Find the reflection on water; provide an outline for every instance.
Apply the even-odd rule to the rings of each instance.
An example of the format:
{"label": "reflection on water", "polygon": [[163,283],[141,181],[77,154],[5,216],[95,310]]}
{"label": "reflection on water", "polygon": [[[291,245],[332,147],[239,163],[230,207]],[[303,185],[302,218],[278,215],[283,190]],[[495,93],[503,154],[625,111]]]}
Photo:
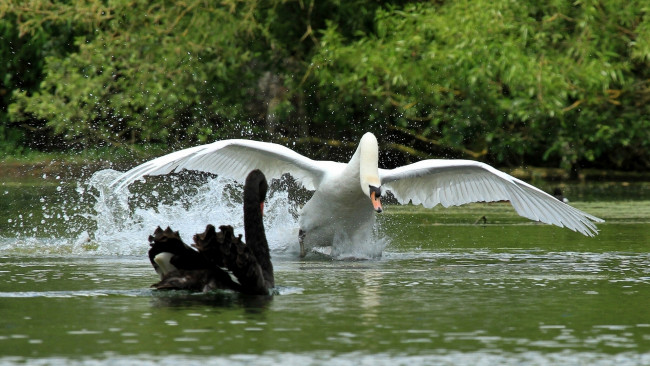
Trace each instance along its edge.
{"label": "reflection on water", "polygon": [[153,300],[152,305],[156,307],[172,307],[183,308],[203,305],[208,306],[227,308],[243,308],[247,311],[257,312],[261,312],[267,309],[274,296],[260,296],[218,291],[210,293],[195,293],[184,291],[153,291],[152,296]]}
{"label": "reflection on water", "polygon": [[362,282],[357,289],[359,294],[360,302],[362,310],[361,315],[364,325],[369,325],[376,321],[379,314],[379,309],[381,304],[382,292],[382,286],[379,285],[383,282],[383,276],[381,271],[373,270],[361,272],[361,278]]}

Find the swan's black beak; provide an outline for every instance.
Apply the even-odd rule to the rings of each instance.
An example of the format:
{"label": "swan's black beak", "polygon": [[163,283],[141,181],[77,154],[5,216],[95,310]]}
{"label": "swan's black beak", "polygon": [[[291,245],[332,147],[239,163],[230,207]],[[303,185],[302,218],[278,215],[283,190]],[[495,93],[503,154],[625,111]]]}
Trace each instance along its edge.
{"label": "swan's black beak", "polygon": [[383,210],[380,200],[380,196],[373,190],[370,195],[371,200],[373,205],[373,209],[378,213],[381,213]]}

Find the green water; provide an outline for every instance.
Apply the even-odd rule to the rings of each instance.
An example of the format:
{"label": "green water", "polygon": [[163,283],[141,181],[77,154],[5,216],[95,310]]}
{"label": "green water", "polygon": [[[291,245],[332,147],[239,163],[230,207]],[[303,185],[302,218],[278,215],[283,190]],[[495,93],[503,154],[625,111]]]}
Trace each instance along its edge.
{"label": "green water", "polygon": [[[587,238],[570,231],[519,219],[506,204],[477,204],[458,208],[429,210],[407,206],[388,206],[379,223],[379,232],[391,239],[381,259],[361,261],[299,260],[289,251],[274,251],[273,258],[278,294],[272,297],[251,297],[221,292],[206,294],[150,291],[149,285],[157,280],[145,256],[145,238],[129,238],[140,245],[130,255],[108,254],[96,251],[92,241],[75,246],[76,236],[86,221],[56,217],[55,205],[69,206],[60,213],[71,216],[77,201],[54,196],[75,187],[7,185],[0,201],[4,208],[0,230],[0,364],[174,364],[229,365],[233,364],[444,365],[506,364],[565,365],[650,365],[650,204],[647,185],[639,184],[629,197],[612,194],[602,199],[585,195],[575,206],[607,220],[597,237]],[[40,225],[52,225],[40,236]],[[483,215],[488,222],[474,225]],[[587,192],[576,186],[573,192]]]}

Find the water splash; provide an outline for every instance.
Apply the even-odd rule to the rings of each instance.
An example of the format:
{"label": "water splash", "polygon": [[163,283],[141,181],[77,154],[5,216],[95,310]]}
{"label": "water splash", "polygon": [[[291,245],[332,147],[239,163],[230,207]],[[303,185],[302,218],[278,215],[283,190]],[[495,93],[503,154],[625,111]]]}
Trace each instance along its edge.
{"label": "water splash", "polygon": [[361,227],[351,236],[344,232],[337,232],[334,237],[332,246],[324,247],[316,247],[312,249],[315,252],[335,259],[346,260],[359,260],[376,259],[381,258],[384,250],[390,242],[390,238],[379,235],[374,219],[369,222],[365,223],[365,227]]}
{"label": "water splash", "polygon": [[[95,172],[90,178],[76,182],[60,182],[52,192],[39,194],[36,198],[36,206],[28,213],[19,213],[9,221],[13,228],[13,236],[0,236],[0,250],[16,254],[35,255],[145,255],[149,248],[148,238],[158,225],[164,228],[168,226],[177,231],[186,243],[193,243],[192,236],[205,230],[206,224],[233,226],[236,234],[243,234],[242,185],[228,179],[205,174],[186,172],[169,176],[149,177],[144,181],[137,181],[117,192],[110,184],[123,173],[109,168]],[[309,191],[302,190],[288,178],[272,182],[265,206],[264,222],[271,251],[276,255],[297,256],[299,251],[298,236],[298,214],[301,205],[310,195]],[[315,248],[315,252],[337,259],[374,259],[380,257],[389,240],[378,233],[377,226],[371,223],[366,227],[358,230],[352,238],[342,234],[338,235],[331,247]]]}
{"label": "water splash", "polygon": [[[179,176],[152,182],[137,183],[116,192],[109,184],[122,173],[110,169],[96,172],[88,182],[88,194],[92,194],[96,200],[91,217],[97,227],[88,238],[98,246],[97,251],[108,254],[142,254],[149,248],[147,238],[157,226],[168,227],[178,231],[185,242],[192,243],[192,236],[196,233],[203,232],[207,224],[233,226],[235,233],[243,234],[242,185],[228,179],[210,177],[198,180],[192,179],[187,180]],[[270,193],[265,206],[265,225],[271,251],[284,251],[293,246],[297,246],[297,217],[292,213],[294,209],[286,191],[277,190]]]}

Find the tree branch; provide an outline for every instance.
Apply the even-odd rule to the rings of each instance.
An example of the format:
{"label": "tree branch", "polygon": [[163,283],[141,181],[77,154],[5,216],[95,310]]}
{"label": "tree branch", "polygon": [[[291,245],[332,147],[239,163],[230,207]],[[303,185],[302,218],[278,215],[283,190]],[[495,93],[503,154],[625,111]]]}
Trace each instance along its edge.
{"label": "tree branch", "polygon": [[487,149],[483,149],[482,151],[478,152],[467,149],[462,147],[458,148],[445,145],[436,140],[430,139],[421,135],[417,134],[412,131],[408,129],[396,126],[390,125],[389,129],[399,132],[415,139],[422,142],[435,146],[440,149],[447,149],[455,151],[461,153],[462,155],[476,159],[479,159],[487,154]]}

